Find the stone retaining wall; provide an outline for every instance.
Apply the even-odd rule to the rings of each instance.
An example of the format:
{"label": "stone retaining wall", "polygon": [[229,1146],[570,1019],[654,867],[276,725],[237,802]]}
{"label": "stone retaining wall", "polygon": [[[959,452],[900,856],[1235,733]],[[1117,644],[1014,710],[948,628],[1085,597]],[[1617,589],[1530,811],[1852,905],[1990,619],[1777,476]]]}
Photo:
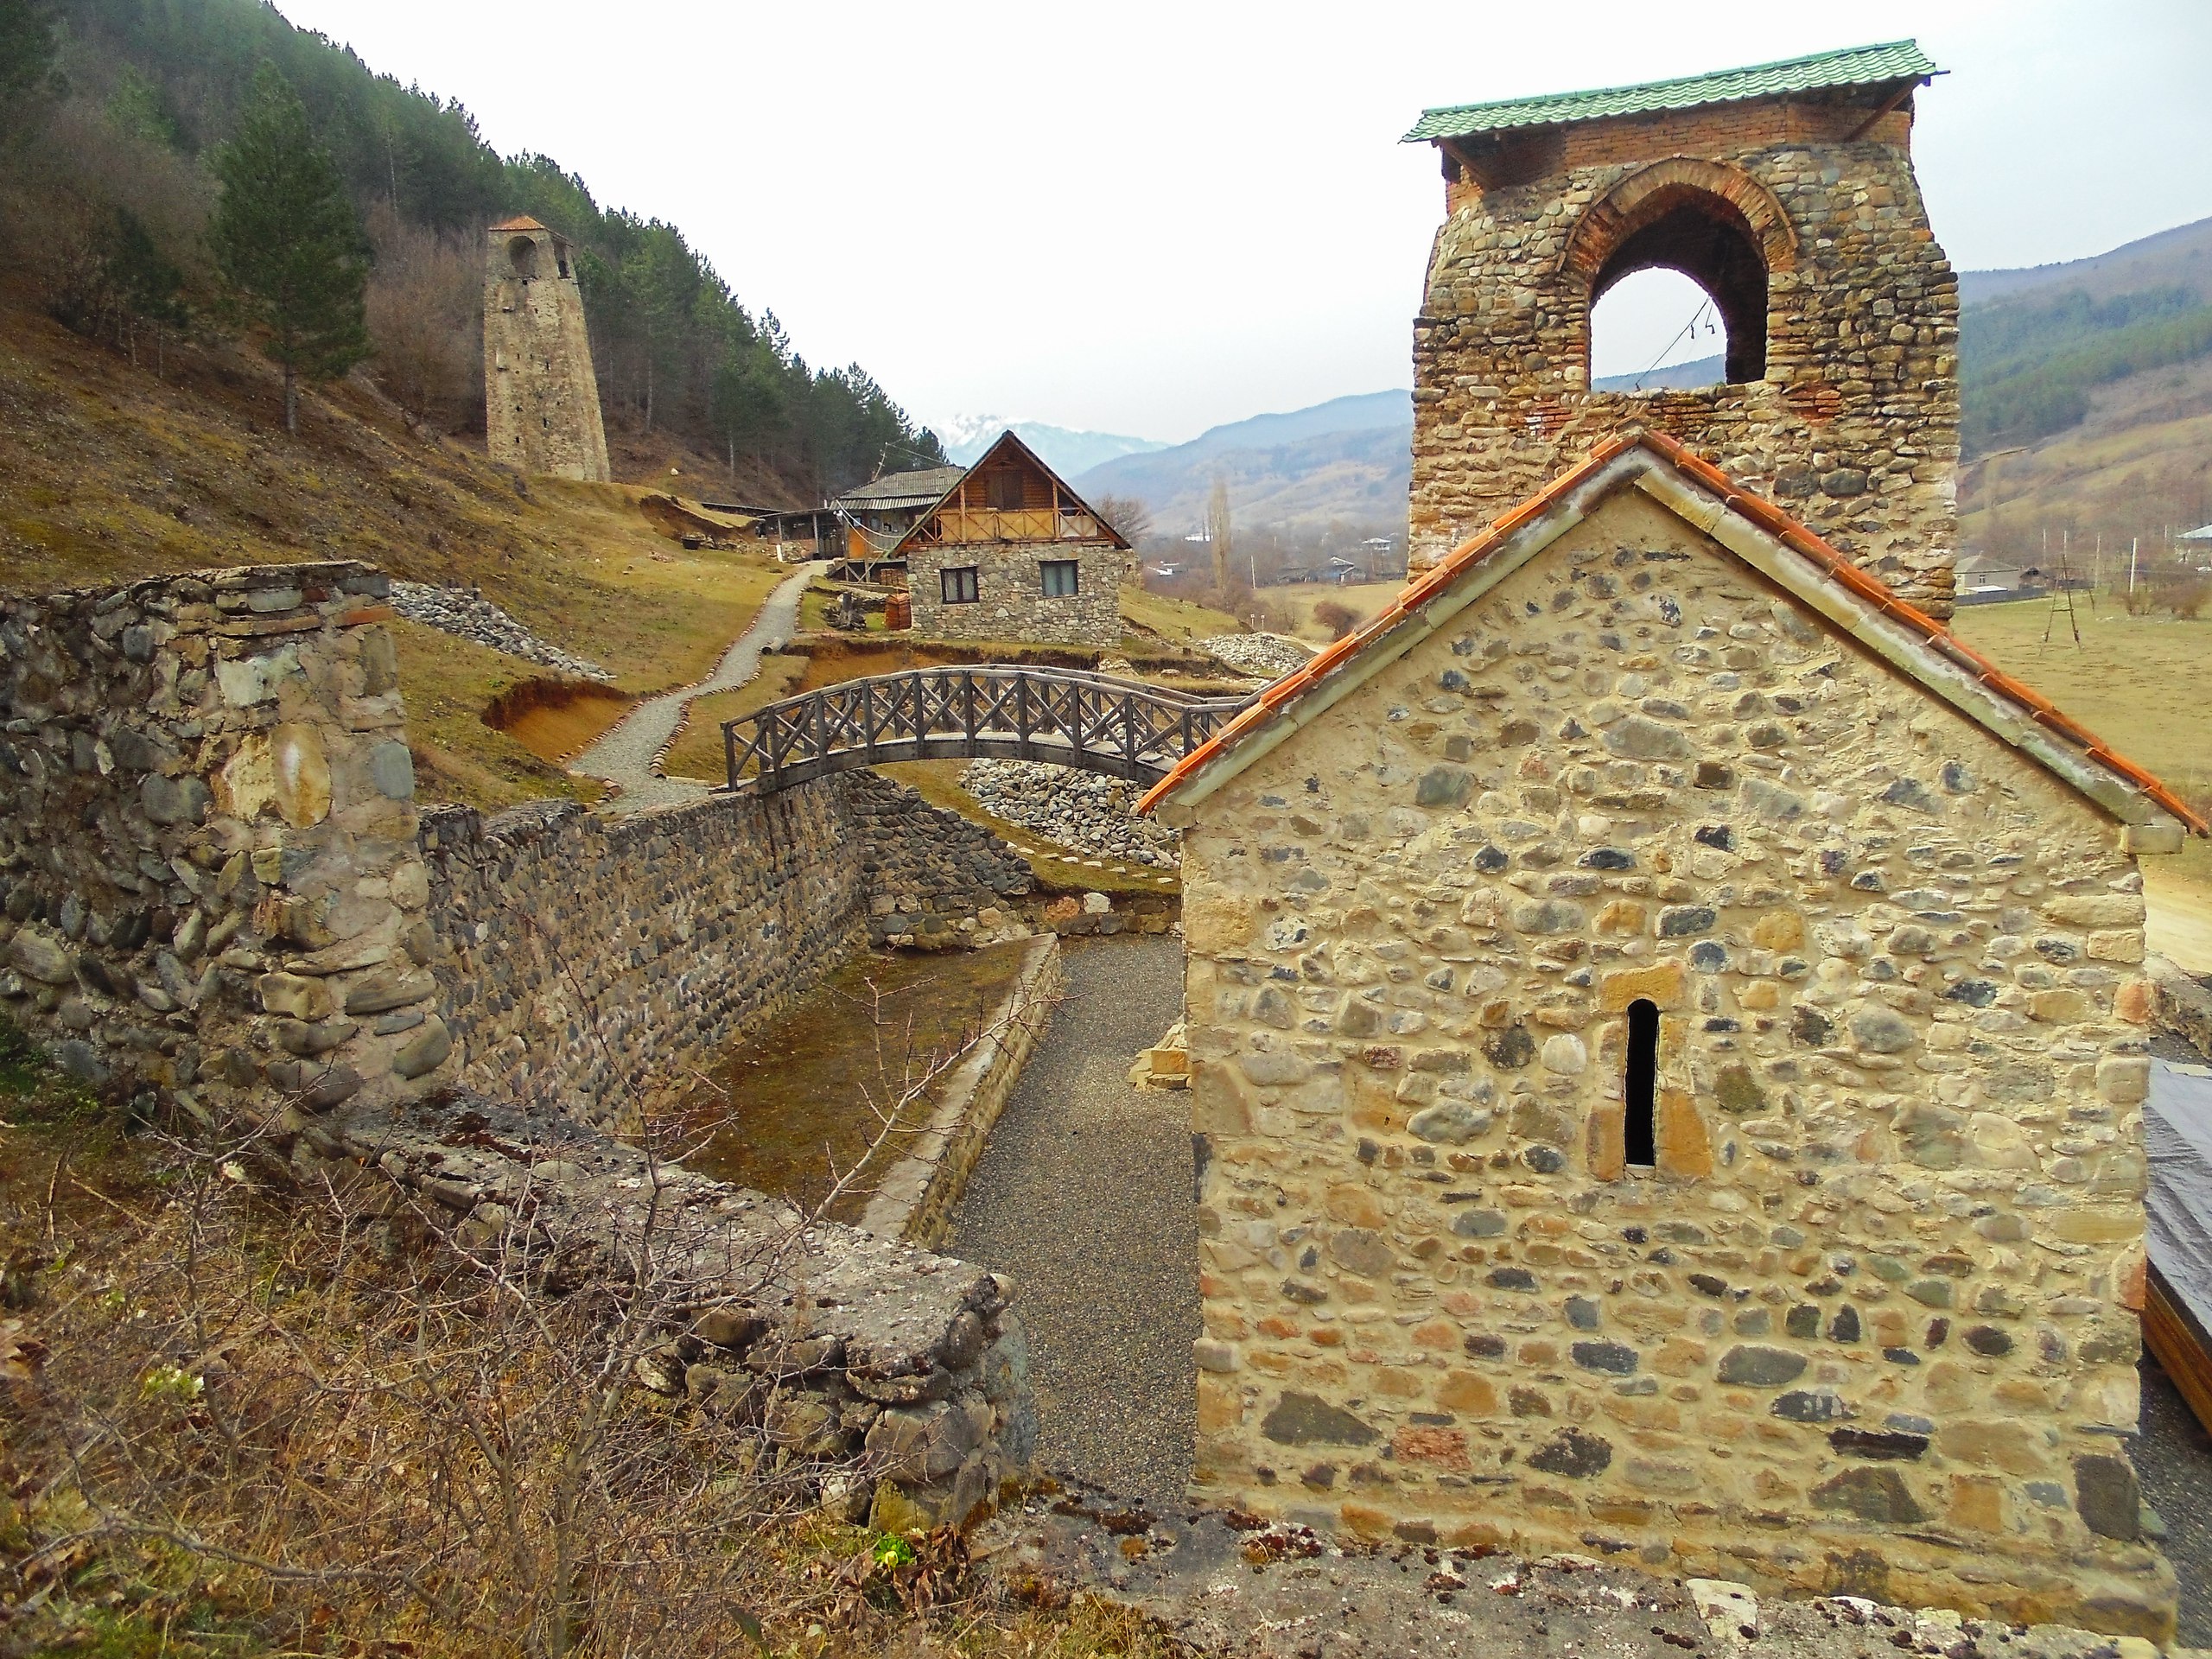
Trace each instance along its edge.
{"label": "stone retaining wall", "polygon": [[969,942],[1006,925],[996,904],[1027,887],[1027,867],[986,832],[872,772],[838,775],[765,797],[725,796],[613,819],[567,803],[533,803],[486,819],[472,809],[444,806],[423,814],[423,844],[430,880],[429,914],[442,950],[436,970],[471,1086],[522,1102],[563,1102],[594,1123],[626,1123],[747,1029],[772,1016],[864,943]]}
{"label": "stone retaining wall", "polygon": [[761,798],[727,797],[612,819],[568,803],[534,803],[486,817],[467,807],[437,807],[423,813],[422,845],[430,880],[429,913],[441,948],[435,972],[470,1087],[526,1103],[560,1103],[594,1124],[631,1125],[688,1063],[704,1062],[746,1027],[772,1016],[865,942],[863,844],[844,810],[841,779]]}
{"label": "stone retaining wall", "polygon": [[881,1180],[859,1224],[868,1232],[935,1249],[949,1236],[950,1219],[985,1141],[1046,1025],[1063,984],[1058,937],[1048,932],[1032,942],[1020,977],[989,1020],[984,1034],[941,1088],[927,1128],[903,1158]]}
{"label": "stone retaining wall", "polygon": [[[364,1108],[307,1130],[294,1162],[340,1179],[374,1166],[399,1190],[363,1190],[369,1208],[403,1208],[410,1198],[461,1247],[556,1291],[590,1282],[612,1283],[649,1299],[633,1374],[641,1386],[756,1425],[781,1453],[818,1462],[825,1496],[842,1491],[885,1530],[968,1522],[995,1504],[1002,1483],[1027,1462],[1036,1436],[1025,1340],[1007,1285],[986,1270],[833,1224],[810,1223],[786,1203],[682,1170],[547,1109],[525,1109],[456,1090],[414,1103]],[[639,1283],[639,1262],[652,1263],[650,1282]]]}

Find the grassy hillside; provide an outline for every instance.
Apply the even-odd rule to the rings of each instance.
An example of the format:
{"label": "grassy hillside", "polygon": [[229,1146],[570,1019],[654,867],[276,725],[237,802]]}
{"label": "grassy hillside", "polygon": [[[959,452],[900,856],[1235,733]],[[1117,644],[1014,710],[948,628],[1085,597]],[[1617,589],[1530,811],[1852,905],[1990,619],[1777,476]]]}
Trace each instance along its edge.
{"label": "grassy hillside", "polygon": [[[275,374],[263,359],[220,343],[171,351],[167,379],[53,323],[18,294],[0,290],[0,588],[22,593],[95,584],[183,569],[311,557],[360,557],[408,580],[476,586],[545,638],[611,669],[625,691],[653,691],[698,677],[746,624],[782,570],[753,556],[683,550],[653,531],[636,507],[639,488],[518,479],[467,445],[410,428],[393,405],[356,379],[308,401],[299,436],[283,433]],[[403,670],[424,794],[493,807],[531,796],[592,789],[480,719],[490,697],[546,671],[429,629],[400,626]]]}
{"label": "grassy hillside", "polygon": [[257,69],[270,65],[300,96],[317,143],[328,152],[376,250],[367,305],[379,385],[418,416],[454,431],[483,429],[480,304],[485,226],[512,213],[531,213],[572,243],[611,439],[634,434],[649,451],[674,446],[767,473],[806,499],[868,478],[889,448],[938,452],[861,367],[810,367],[765,307],[743,304],[676,226],[600,204],[582,179],[540,153],[501,156],[482,140],[467,110],[379,74],[340,43],[295,26],[262,0],[54,0],[30,11],[52,23],[60,48],[55,73],[22,98],[0,97],[0,259],[38,283],[41,302],[91,334],[118,331],[117,284],[101,265],[119,211],[137,216],[157,251],[181,270],[188,303],[205,320],[219,309],[203,231],[214,197],[210,162],[235,131]]}

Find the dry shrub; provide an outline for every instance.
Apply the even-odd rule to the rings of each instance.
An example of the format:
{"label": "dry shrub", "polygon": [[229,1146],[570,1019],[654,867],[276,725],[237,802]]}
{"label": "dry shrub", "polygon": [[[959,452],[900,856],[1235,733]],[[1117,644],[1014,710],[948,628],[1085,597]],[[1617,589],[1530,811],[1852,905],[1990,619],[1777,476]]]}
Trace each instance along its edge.
{"label": "dry shrub", "polygon": [[368,215],[367,228],[375,255],[365,296],[366,321],[376,351],[374,367],[378,380],[410,420],[425,420],[445,430],[480,430],[484,419],[481,263],[469,242],[401,222],[385,204],[378,204]]}
{"label": "dry shrub", "polygon": [[1339,600],[1325,600],[1316,605],[1313,613],[1314,620],[1320,626],[1329,630],[1332,639],[1344,639],[1359,626],[1359,615],[1349,606]]}
{"label": "dry shrub", "polygon": [[2168,585],[2164,591],[2164,606],[2177,617],[2184,620],[2198,620],[2209,604],[2212,604],[2212,583],[2200,578],[2181,580]]}
{"label": "dry shrub", "polygon": [[[892,1541],[838,1519],[869,1471],[818,1463],[775,1438],[785,1382],[692,1366],[714,1385],[670,1399],[644,1385],[701,1306],[782,1296],[798,1224],[699,1281],[683,1267],[708,1240],[674,1203],[594,1267],[531,1242],[526,1193],[505,1232],[412,1198],[371,1168],[278,1162],[261,1136],[121,1139],[112,1115],[79,1096],[16,1099],[41,1063],[0,1021],[0,1084],[12,1130],[0,1143],[0,1656],[71,1650],[176,1656],[265,1652],[505,1658],[871,1652],[897,1627],[924,1620],[927,1652],[1143,1656],[1163,1650],[1141,1620],[1001,1608],[980,1599],[961,1541],[948,1532]],[[958,1055],[951,1046],[899,1068],[874,1107],[885,1137]],[[811,1214],[817,1218],[860,1173],[865,1157]]]}
{"label": "dry shrub", "polygon": [[90,102],[78,98],[56,105],[44,122],[10,136],[0,162],[0,262],[26,277],[41,302],[54,316],[88,335],[111,332],[117,301],[107,282],[106,251],[117,210],[126,210],[142,223],[156,248],[181,270],[188,292],[205,296],[213,287],[203,237],[213,192],[207,175],[164,145],[120,131]]}

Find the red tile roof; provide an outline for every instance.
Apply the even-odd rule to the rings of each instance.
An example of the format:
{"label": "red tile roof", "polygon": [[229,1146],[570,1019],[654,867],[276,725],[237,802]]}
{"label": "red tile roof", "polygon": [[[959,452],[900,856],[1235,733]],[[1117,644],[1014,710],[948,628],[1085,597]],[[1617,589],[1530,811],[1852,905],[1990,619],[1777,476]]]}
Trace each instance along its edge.
{"label": "red tile roof", "polygon": [[1516,532],[1628,451],[1640,446],[1720,499],[1726,508],[1748,519],[1892,621],[1921,636],[1929,649],[2025,713],[2031,720],[2082,747],[2091,760],[2139,790],[2197,835],[2212,835],[2212,826],[2149,771],[2120,756],[2037,692],[1955,638],[1945,626],[1857,566],[1789,514],[1735,483],[1728,475],[1664,435],[1632,430],[1605,441],[1580,463],[1497,519],[1408,585],[1384,611],[1298,671],[1266,688],[1250,706],[1207,742],[1190,753],[1138,802],[1136,810],[1149,811],[1198,772],[1272,721],[1274,717],[1504,545]]}
{"label": "red tile roof", "polygon": [[490,232],[535,231],[544,232],[548,227],[528,215],[518,215],[489,226]]}

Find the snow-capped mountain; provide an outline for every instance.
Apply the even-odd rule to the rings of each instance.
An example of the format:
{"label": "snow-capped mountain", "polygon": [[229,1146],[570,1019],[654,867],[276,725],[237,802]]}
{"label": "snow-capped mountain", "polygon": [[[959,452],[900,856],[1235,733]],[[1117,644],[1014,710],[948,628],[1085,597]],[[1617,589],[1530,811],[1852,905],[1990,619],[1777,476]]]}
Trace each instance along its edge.
{"label": "snow-capped mountain", "polygon": [[1009,427],[1047,464],[1067,477],[1124,454],[1149,453],[1169,447],[1165,443],[1125,435],[1065,429],[1043,423],[1014,420],[994,415],[963,415],[932,426],[950,460],[963,465],[973,461]]}

